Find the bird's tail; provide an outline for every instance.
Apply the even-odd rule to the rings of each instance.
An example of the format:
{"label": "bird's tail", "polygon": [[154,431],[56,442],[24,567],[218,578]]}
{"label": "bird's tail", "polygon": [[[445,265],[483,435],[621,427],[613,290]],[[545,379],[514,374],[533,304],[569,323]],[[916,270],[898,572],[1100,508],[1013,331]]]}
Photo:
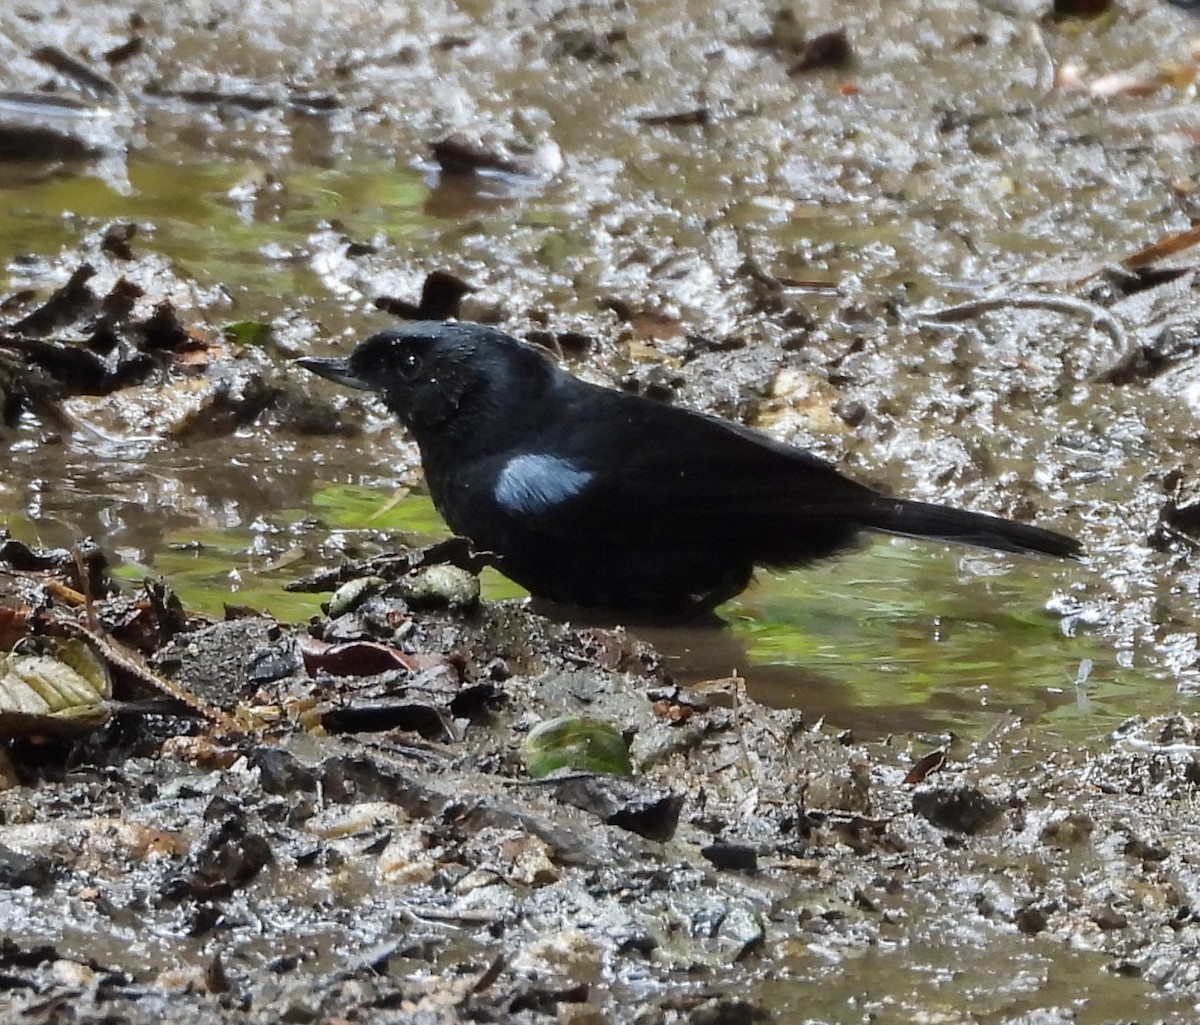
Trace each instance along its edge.
{"label": "bird's tail", "polygon": [[1078,558],[1082,553],[1082,546],[1077,540],[1056,532],[990,515],[922,502],[881,498],[872,508],[871,515],[864,517],[863,524],[867,529],[913,537],[927,538],[1015,553],[1033,552],[1064,558]]}

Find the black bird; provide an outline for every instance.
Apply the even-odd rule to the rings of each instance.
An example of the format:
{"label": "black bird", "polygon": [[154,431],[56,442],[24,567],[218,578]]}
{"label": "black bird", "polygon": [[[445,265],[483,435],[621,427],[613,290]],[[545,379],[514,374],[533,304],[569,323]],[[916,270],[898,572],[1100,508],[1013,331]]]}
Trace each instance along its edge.
{"label": "black bird", "polygon": [[745,589],[756,566],[794,568],[851,547],[862,532],[881,532],[981,546],[1003,551],[1078,557],[1082,546],[1071,537],[1002,518],[921,502],[890,498],[845,476],[812,454],[718,418],[581,381],[536,350],[493,328],[475,324],[428,322],[379,333],[358,344],[348,359],[305,357],[297,362],[317,374],[347,386],[376,392],[416,438],[433,503],[452,529],[499,558],[499,569],[540,599],[678,618],[709,610]]}

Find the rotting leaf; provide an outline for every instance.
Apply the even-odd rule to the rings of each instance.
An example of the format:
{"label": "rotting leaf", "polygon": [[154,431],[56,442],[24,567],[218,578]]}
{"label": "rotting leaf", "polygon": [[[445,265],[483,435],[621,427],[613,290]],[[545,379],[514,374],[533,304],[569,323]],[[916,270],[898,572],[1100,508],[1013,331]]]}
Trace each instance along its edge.
{"label": "rotting leaf", "polygon": [[30,620],[32,613],[32,608],[27,605],[0,605],[0,652],[10,652],[22,638],[28,635],[31,629]]}
{"label": "rotting leaf", "polygon": [[50,887],[60,867],[49,857],[27,854],[0,844],[0,891],[28,887],[39,892]]}
{"label": "rotting leaf", "polygon": [[1183,231],[1168,234],[1126,256],[1120,261],[1122,266],[1129,269],[1137,269],[1152,265],[1200,243],[1200,226],[1194,226]]}
{"label": "rotting leaf", "polygon": [[915,814],[926,819],[938,828],[970,835],[978,832],[994,823],[1004,812],[1007,804],[988,795],[976,787],[962,786],[933,788],[913,793],[912,809]]}
{"label": "rotting leaf", "polygon": [[88,341],[88,346],[99,351],[98,346],[107,341],[108,345],[103,351],[113,351],[121,341],[116,335],[116,328],[126,322],[132,314],[137,301],[145,295],[144,290],[138,285],[123,276],[115,282],[107,295],[101,300],[99,317],[94,330]]}
{"label": "rotting leaf", "polygon": [[487,968],[477,979],[473,984],[470,991],[471,995],[475,995],[485,991],[495,983],[500,977],[509,962],[504,954],[497,954]]}
{"label": "rotting leaf", "polygon": [[693,709],[688,706],[673,704],[667,701],[658,701],[653,704],[653,709],[656,716],[666,719],[674,725],[680,725],[688,721],[693,713]]}
{"label": "rotting leaf", "polygon": [[1111,13],[1114,7],[1113,0],[1055,0],[1048,18],[1055,23],[1066,20],[1083,20],[1096,19]]}
{"label": "rotting leaf", "polygon": [[99,148],[62,129],[49,126],[0,123],[0,163],[22,163],[52,161],[80,161],[93,158],[101,154]]}
{"label": "rotting leaf", "polygon": [[108,598],[101,611],[101,621],[105,630],[129,646],[147,654],[152,654],[177,634],[188,628],[188,617],[177,594],[165,582],[146,579],[141,592],[130,596],[118,595]]}
{"label": "rotting leaf", "polygon": [[638,115],[635,119],[640,123],[647,126],[685,126],[708,125],[712,119],[712,113],[710,109],[704,106],[671,112],[657,112]]}
{"label": "rotting leaf", "polygon": [[260,686],[290,677],[298,670],[299,666],[294,644],[289,640],[283,640],[256,651],[245,663],[246,682]]}
{"label": "rotting leaf", "polygon": [[616,44],[626,42],[628,38],[628,32],[625,28],[619,27],[604,31],[587,26],[568,26],[556,28],[550,41],[546,47],[546,56],[551,60],[572,60],[610,65],[618,62],[619,56]]}
{"label": "rotting leaf", "polygon": [[144,45],[144,37],[134,34],[127,41],[108,50],[102,55],[104,60],[111,65],[122,63],[141,52]]}
{"label": "rotting leaf", "polygon": [[454,134],[431,144],[432,155],[446,175],[472,175],[482,172],[498,173],[530,178],[550,178],[562,168],[562,156],[558,146],[551,139],[544,142],[530,154],[512,154],[460,134]]}
{"label": "rotting leaf", "polygon": [[23,352],[29,362],[46,372],[58,383],[73,393],[99,395],[108,394],[122,384],[132,383],[149,371],[152,365],[142,354],[133,354],[130,359],[114,368],[98,353],[79,345],[34,338],[16,337],[3,339],[3,344]]}
{"label": "rotting leaf", "polygon": [[450,714],[455,718],[473,719],[481,715],[487,708],[500,702],[504,696],[503,692],[492,683],[481,683],[461,688],[450,701],[448,707]]}
{"label": "rotting leaf", "polygon": [[220,709],[201,699],[185,688],[151,669],[139,653],[111,636],[88,628],[72,620],[58,619],[46,624],[46,629],[87,642],[110,668],[120,673],[122,677],[155,694],[172,698],[205,717],[227,733],[243,732],[238,724]]}
{"label": "rotting leaf", "polygon": [[666,686],[649,688],[646,695],[651,702],[656,715],[666,719],[673,724],[677,725],[687,722],[695,713],[708,711],[712,704],[701,695],[690,690],[672,684]]}
{"label": "rotting leaf", "polygon": [[259,746],[250,753],[251,764],[261,772],[263,789],[270,793],[287,794],[321,792],[323,802],[335,804],[357,803],[379,798],[398,805],[408,816],[424,820],[437,819],[454,823],[455,830],[473,833],[486,828],[514,829],[535,834],[551,846],[557,863],[593,867],[612,864],[615,856],[633,858],[632,851],[611,837],[588,835],[558,825],[517,806],[437,782],[433,774],[398,763],[377,751],[369,758],[362,755],[337,755],[310,767],[278,748]]}
{"label": "rotting leaf", "polygon": [[[138,231],[138,224],[130,222],[116,222],[106,227],[101,240],[101,250],[122,260],[131,260],[135,257],[130,243]],[[142,290],[138,288],[139,295]]]}
{"label": "rotting leaf", "polygon": [[[622,322],[628,324],[638,338],[667,341],[680,338],[685,334],[684,326],[679,318],[661,310],[650,307],[636,307],[621,298],[613,296],[603,296],[596,301],[599,309],[612,311]],[[648,355],[653,355],[653,350],[649,350]]]}
{"label": "rotting leaf", "polygon": [[415,667],[414,661],[397,648],[377,642],[365,641],[354,641],[331,644],[306,635],[301,635],[298,642],[306,671],[310,676],[322,671],[334,676],[371,676],[394,670],[412,671]]}
{"label": "rotting leaf", "polygon": [[232,108],[252,112],[258,112],[278,106],[278,101],[270,96],[248,92],[239,93],[222,91],[214,89],[166,89],[152,82],[146,89],[147,94],[201,105]]}
{"label": "rotting leaf", "polygon": [[86,643],[76,638],[52,642],[45,653],[12,652],[0,657],[0,735],[17,736],[39,733],[64,733],[89,732],[102,726],[111,716],[112,680],[107,668]]}
{"label": "rotting leaf", "polygon": [[914,764],[903,781],[905,785],[915,785],[925,781],[931,775],[939,770],[944,765],[947,758],[947,752],[945,748],[939,748],[925,755]]}
{"label": "rotting leaf", "polygon": [[813,37],[805,42],[799,52],[799,58],[788,70],[788,75],[796,75],[815,70],[845,68],[853,62],[853,51],[844,28],[839,28]]}
{"label": "rotting leaf", "polygon": [[483,145],[462,135],[455,134],[433,143],[431,147],[433,156],[445,173],[454,174],[472,174],[479,170],[488,170],[514,174],[526,173],[521,164],[508,155],[495,150],[486,149]]}
{"label": "rotting leaf", "polygon": [[110,584],[107,573],[107,560],[102,550],[89,538],[78,543],[70,549],[35,549],[0,532],[0,564],[17,573],[43,573],[56,575],[65,581],[83,586],[78,577],[80,560],[83,561],[85,573],[94,597],[101,597],[109,590]]}
{"label": "rotting leaf", "polygon": [[86,283],[97,273],[92,266],[86,263],[80,265],[61,288],[57,289],[43,305],[13,325],[11,330],[27,337],[42,337],[94,310],[98,300]]}
{"label": "rotting leaf", "polygon": [[99,98],[112,101],[119,98],[121,92],[112,81],[92,69],[77,58],[53,46],[46,46],[33,50],[30,56],[59,72],[81,89]]}
{"label": "rotting leaf", "polygon": [[583,643],[583,654],[603,669],[643,676],[649,675],[653,671],[655,655],[621,628],[608,630],[597,628],[581,631],[579,636]]}
{"label": "rotting leaf", "polygon": [[581,982],[563,987],[549,987],[539,984],[525,984],[512,998],[508,1006],[508,1012],[515,1017],[523,1011],[529,1011],[545,1016],[566,1017],[559,1012],[558,1004],[582,1004],[587,1002],[591,988],[587,982]]}
{"label": "rotting leaf", "polygon": [[599,719],[583,716],[562,716],[542,722],[531,731],[524,744],[522,751],[527,773],[534,779],[539,779],[560,768],[617,775],[632,775],[632,770],[626,739],[612,724]]}
{"label": "rotting leaf", "polygon": [[164,300],[155,306],[151,315],[141,326],[143,344],[145,348],[171,351],[178,351],[190,346],[192,337],[180,322],[174,305],[169,300]]}
{"label": "rotting leaf", "polygon": [[4,339],[0,335],[0,427],[16,427],[24,412],[31,411],[48,421],[70,430],[75,426],[59,405],[61,389],[48,375],[39,369],[25,365],[25,360],[18,360],[15,353],[7,352],[3,350]]}
{"label": "rotting leaf", "polygon": [[418,305],[390,296],[379,296],[373,301],[376,308],[405,319],[416,320],[445,320],[458,316],[461,301],[464,296],[476,291],[474,287],[455,275],[445,271],[435,270],[425,277]]}
{"label": "rotting leaf", "polygon": [[287,98],[287,105],[292,109],[308,115],[327,115],[342,108],[344,103],[337,95],[329,93],[291,92]]}
{"label": "rotting leaf", "polygon": [[10,313],[23,308],[37,297],[37,291],[33,289],[21,289],[0,300],[0,313]]}
{"label": "rotting leaf", "polygon": [[416,733],[428,740],[457,740],[452,723],[444,712],[428,704],[405,699],[399,699],[391,702],[375,702],[368,704],[351,704],[326,711],[320,718],[321,726],[330,734],[380,732],[394,730]]}

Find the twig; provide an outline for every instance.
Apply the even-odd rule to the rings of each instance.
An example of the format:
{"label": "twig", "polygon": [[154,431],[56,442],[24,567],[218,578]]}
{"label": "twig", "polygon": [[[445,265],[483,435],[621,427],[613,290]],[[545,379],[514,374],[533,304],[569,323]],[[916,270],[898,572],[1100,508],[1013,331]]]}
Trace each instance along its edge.
{"label": "twig", "polygon": [[983,314],[1011,308],[1042,309],[1081,315],[1091,320],[1092,324],[1108,333],[1121,352],[1127,349],[1125,333],[1115,319],[1103,308],[1091,303],[1070,297],[1034,294],[1022,294],[984,298],[918,315],[917,322],[935,325],[962,322]]}
{"label": "twig", "polygon": [[98,622],[92,595],[91,579],[82,550],[79,545],[74,545],[72,551],[79,584],[79,588],[82,593],[88,630],[96,631]]}
{"label": "twig", "polygon": [[1112,339],[1114,349],[1121,354],[1113,365],[1095,376],[1095,380],[1104,382],[1116,379],[1138,360],[1142,347],[1130,345],[1124,329],[1110,313],[1097,305],[1072,297],[1035,294],[1022,294],[984,298],[930,312],[921,312],[916,319],[919,324],[937,325],[962,322],[984,314],[1012,308],[1027,309],[1041,309],[1078,315],[1089,319],[1092,326],[1101,329]]}
{"label": "twig", "polygon": [[475,995],[484,991],[489,988],[497,981],[507,965],[507,957],[503,954],[498,954],[487,968],[480,976],[472,986],[470,990],[470,995]]}
{"label": "twig", "polygon": [[745,679],[739,676],[735,668],[731,675],[733,684],[732,693],[732,707],[734,727],[748,775],[753,779],[756,775],[754,764],[751,758],[749,748],[743,731],[740,710],[739,689],[745,685]]}

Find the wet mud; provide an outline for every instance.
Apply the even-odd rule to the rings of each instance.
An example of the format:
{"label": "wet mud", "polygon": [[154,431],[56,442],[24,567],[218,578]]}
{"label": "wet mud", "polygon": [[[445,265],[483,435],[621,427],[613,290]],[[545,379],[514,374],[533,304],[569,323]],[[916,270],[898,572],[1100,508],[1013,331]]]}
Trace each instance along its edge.
{"label": "wet mud", "polygon": [[[1104,5],[1085,18],[1023,4],[616,5],[196,3],[0,10],[0,416],[4,680],[24,680],[86,644],[105,670],[50,675],[87,713],[1,711],[6,758],[0,769],[0,1007],[17,1021],[382,1021],[1192,1021],[1196,999],[1196,554],[1196,21],[1162,3]],[[335,352],[398,318],[483,319],[546,348],[580,375],[750,423],[894,492],[1034,521],[1081,537],[1089,557],[1071,567],[882,543],[812,573],[759,581],[712,630],[686,634],[542,618],[490,571],[437,574],[454,549],[381,573],[379,556],[439,537],[412,446],[371,401],[313,384],[289,359]],[[584,766],[531,775],[531,733],[559,719],[580,747],[616,737],[630,774]],[[285,585],[342,564],[356,565],[315,594]]]}
{"label": "wet mud", "polygon": [[[1151,1008],[1157,1020],[1186,1020],[1195,997],[1195,791],[1200,782],[1198,725],[1186,716],[1128,722],[1098,756],[1044,760],[1016,730],[982,739],[965,757],[920,757],[910,741],[861,741],[790,710],[768,710],[748,699],[742,677],[680,688],[652,650],[621,629],[577,629],[543,620],[518,603],[401,601],[395,583],[301,629],[247,611],[219,623],[181,616],[169,595],[118,593],[98,569],[89,576],[93,617],[116,682],[108,721],[68,734],[0,717],[10,737],[0,804],[0,878],[6,1001],[14,1014],[140,1022],[165,1013],[201,1020],[503,1020],[531,1016],[720,1021],[790,1020],[830,987],[874,1020],[901,1021],[939,1006],[957,1017],[968,1000],[981,1020],[1018,1020],[1009,1012],[1052,987],[1065,961],[1083,974],[1071,1006],[1078,1021],[1101,1021],[1116,1006]],[[70,555],[9,548],[19,594],[8,594],[6,625],[22,650],[73,623]],[[599,774],[587,760],[531,777],[528,745],[537,725],[558,716],[611,724],[628,752],[630,775]],[[1021,964],[1020,972],[967,984],[990,958]],[[135,700],[157,678],[162,705],[152,710]]]}

